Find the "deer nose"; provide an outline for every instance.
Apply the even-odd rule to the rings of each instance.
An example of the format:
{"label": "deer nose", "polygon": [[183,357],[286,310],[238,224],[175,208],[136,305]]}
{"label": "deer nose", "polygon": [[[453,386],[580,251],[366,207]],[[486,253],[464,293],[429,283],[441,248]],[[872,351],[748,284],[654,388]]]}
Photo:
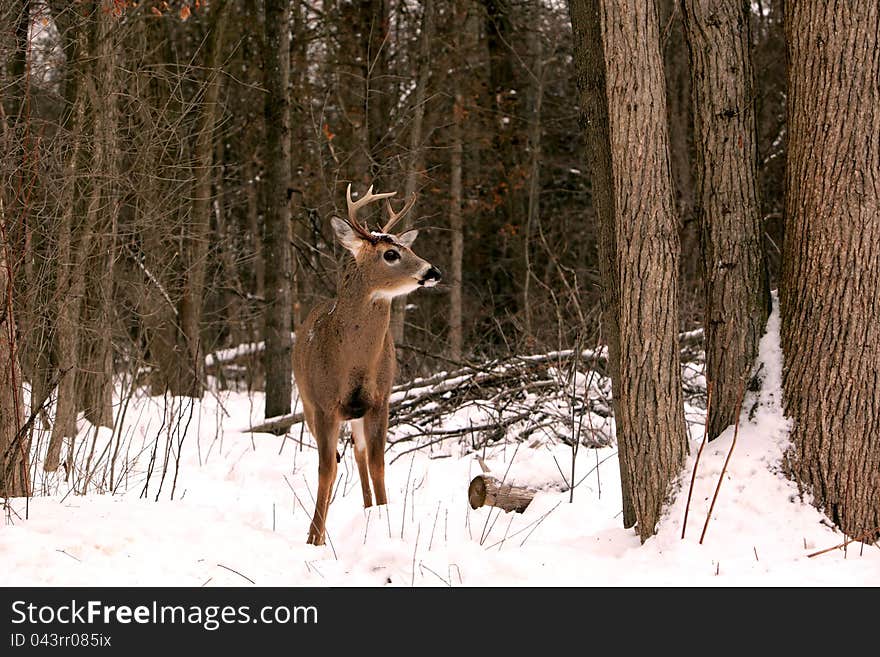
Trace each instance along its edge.
{"label": "deer nose", "polygon": [[442,273],[440,269],[434,266],[431,266],[425,275],[425,280],[429,280],[440,281],[442,278]]}

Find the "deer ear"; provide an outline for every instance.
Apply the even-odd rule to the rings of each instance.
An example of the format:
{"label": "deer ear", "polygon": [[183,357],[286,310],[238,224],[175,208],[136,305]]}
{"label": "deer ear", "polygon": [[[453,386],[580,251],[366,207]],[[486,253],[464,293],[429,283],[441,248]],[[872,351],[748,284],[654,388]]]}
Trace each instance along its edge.
{"label": "deer ear", "polygon": [[399,241],[404,247],[410,248],[414,242],[418,235],[419,231],[416,229],[411,229],[398,236]]}
{"label": "deer ear", "polygon": [[356,257],[363,245],[362,239],[347,222],[338,217],[332,217],[331,222],[335,235],[341,244]]}

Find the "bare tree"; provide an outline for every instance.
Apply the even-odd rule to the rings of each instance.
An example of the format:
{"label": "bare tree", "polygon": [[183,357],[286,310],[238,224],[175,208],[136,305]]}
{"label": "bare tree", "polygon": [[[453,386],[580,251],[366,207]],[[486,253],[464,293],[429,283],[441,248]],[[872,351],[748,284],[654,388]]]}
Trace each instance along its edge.
{"label": "bare tree", "polygon": [[211,5],[210,13],[202,18],[206,21],[206,43],[203,62],[204,78],[201,91],[203,97],[200,103],[193,155],[194,165],[194,182],[191,218],[183,236],[185,263],[182,294],[179,304],[180,330],[178,341],[183,362],[169,384],[173,394],[201,397],[203,393],[203,348],[201,333],[211,216],[214,144],[220,89],[222,81],[221,73],[228,0],[222,0]]}
{"label": "bare tree", "polygon": [[712,386],[713,402],[709,414],[708,438],[712,439],[733,423],[739,412],[740,394],[753,363],[769,309],[769,283],[764,255],[760,209],[757,188],[757,163],[753,76],[751,63],[748,8],[737,0],[684,0],[682,4],[691,62],[696,149],[696,212],[701,225],[705,307],[705,344],[708,382]]}
{"label": "bare tree", "polygon": [[785,26],[789,58],[788,148],[782,283],[780,299],[785,366],[783,375],[785,411],[792,421],[789,467],[798,483],[846,534],[873,541],[880,537],[880,339],[880,83],[880,7],[871,0],[825,4],[787,2],[785,8]]}
{"label": "bare tree", "polygon": [[266,0],[265,9],[264,75],[267,92],[264,107],[266,129],[267,171],[265,220],[266,332],[266,350],[265,354],[266,388],[265,412],[267,417],[290,412],[292,389],[292,343],[290,332],[292,317],[291,283],[292,271],[290,246],[292,235],[290,217],[290,118],[289,85],[290,47],[290,12],[288,0]]}
{"label": "bare tree", "polygon": [[0,197],[0,376],[2,380],[0,387],[0,497],[15,497],[30,495],[29,479],[30,447],[24,427],[24,401],[22,397],[22,377],[18,360],[15,319],[13,311],[12,274],[8,245],[8,235],[3,201]]}
{"label": "bare tree", "polygon": [[679,247],[668,162],[667,120],[658,21],[654,3],[629,4],[617,0],[572,0],[569,4],[574,31],[578,82],[584,110],[583,122],[591,144],[599,148],[592,155],[595,202],[604,244],[600,259],[609,258],[613,272],[603,271],[606,313],[605,332],[613,365],[616,429],[619,448],[625,527],[636,523],[642,542],[653,534],[673,479],[678,475],[687,449],[677,337],[678,313],[677,286]]}
{"label": "bare tree", "polygon": [[[461,30],[456,30],[453,36],[452,54],[453,62],[451,76],[453,99],[450,144],[450,203],[449,210],[451,237],[450,292],[449,327],[448,331],[449,357],[456,362],[461,361],[463,348],[462,309],[462,268],[464,253],[463,222],[463,137],[465,118],[465,110],[463,88],[463,80],[467,65],[462,40]],[[462,27],[466,20],[466,0],[456,0],[453,9],[453,24]]]}
{"label": "bare tree", "polygon": [[15,293],[16,270],[27,260],[14,244],[25,242],[19,232],[10,229],[14,223],[26,224],[27,207],[25,151],[26,145],[21,138],[27,125],[29,111],[27,57],[31,5],[28,0],[8,4],[0,12],[0,68],[0,78],[5,82],[3,102],[0,106],[0,157],[4,161],[0,168],[0,209],[0,498],[29,496],[30,439],[24,425],[23,377],[20,362],[21,344],[17,312],[20,302]]}

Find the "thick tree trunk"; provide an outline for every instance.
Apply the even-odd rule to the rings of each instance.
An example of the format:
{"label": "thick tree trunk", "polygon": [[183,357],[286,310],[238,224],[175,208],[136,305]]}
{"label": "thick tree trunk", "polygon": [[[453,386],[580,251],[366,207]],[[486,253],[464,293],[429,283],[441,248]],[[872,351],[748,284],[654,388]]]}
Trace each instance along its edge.
{"label": "thick tree trunk", "polygon": [[769,310],[769,289],[756,180],[756,136],[753,77],[751,64],[748,7],[737,0],[683,0],[683,11],[691,61],[696,151],[697,204],[696,210],[701,226],[705,303],[705,344],[708,382],[712,387],[712,404],[709,417],[708,436],[710,441],[736,420],[742,390],[754,360]]}
{"label": "thick tree trunk", "polygon": [[614,271],[603,270],[605,332],[618,335],[616,346],[608,334],[614,390],[616,429],[620,458],[625,527],[636,521],[642,542],[653,534],[672,481],[679,473],[687,448],[682,399],[680,363],[677,338],[678,309],[677,286],[679,247],[668,162],[667,117],[657,14],[653,3],[628,4],[619,0],[571,0],[570,7],[574,30],[578,77],[589,144],[598,147],[592,154],[594,200],[601,225],[602,261],[609,261]]}
{"label": "thick tree trunk", "polygon": [[792,421],[789,467],[798,483],[842,530],[850,536],[869,534],[868,541],[880,537],[880,285],[880,33],[880,8],[874,0],[856,0],[844,4],[786,2],[785,26],[789,58],[788,143],[782,285],[781,290],[782,336],[785,364],[783,376],[785,411]]}
{"label": "thick tree trunk", "polygon": [[[620,349],[618,272],[613,262],[617,251],[615,227],[616,221],[616,204],[612,175],[612,162],[604,53],[598,13],[598,0],[571,0],[569,4],[573,29],[576,70],[581,110],[581,126],[585,131],[588,151],[587,160],[591,166],[592,201],[597,220],[598,236],[598,252],[602,305],[601,329],[609,352],[608,365],[613,387],[612,403],[615,417],[621,417],[618,389],[620,378]],[[632,527],[636,522],[628,470],[621,468],[623,519],[624,527]]]}
{"label": "thick tree trunk", "polygon": [[288,84],[290,71],[289,0],[265,0],[266,39],[263,56],[266,93],[265,104],[267,177],[265,200],[266,305],[265,322],[266,349],[265,354],[266,389],[265,416],[272,417],[290,412],[292,392],[292,343],[290,332],[292,317],[291,283],[292,271],[290,246],[292,237],[288,191],[290,182],[290,108]]}

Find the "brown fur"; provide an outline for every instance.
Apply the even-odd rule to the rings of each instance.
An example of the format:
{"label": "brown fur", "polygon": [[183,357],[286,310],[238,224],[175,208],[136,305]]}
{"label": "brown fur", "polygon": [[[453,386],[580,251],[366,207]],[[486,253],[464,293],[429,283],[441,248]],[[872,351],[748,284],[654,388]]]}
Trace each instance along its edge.
{"label": "brown fur", "polygon": [[[318,445],[319,455],[319,482],[315,508],[307,543],[322,545],[325,539],[325,523],[337,467],[336,456],[339,433],[343,421],[352,420],[355,454],[365,507],[372,506],[371,481],[377,505],[387,502],[384,481],[384,455],[388,417],[388,400],[396,372],[395,348],[389,328],[392,297],[416,289],[434,269],[405,246],[411,241],[406,235],[372,240],[334,225],[340,240],[352,254],[338,283],[337,299],[316,306],[299,329],[293,351],[293,369],[308,426]],[[390,266],[382,256],[389,249],[397,250],[401,258]]]}

